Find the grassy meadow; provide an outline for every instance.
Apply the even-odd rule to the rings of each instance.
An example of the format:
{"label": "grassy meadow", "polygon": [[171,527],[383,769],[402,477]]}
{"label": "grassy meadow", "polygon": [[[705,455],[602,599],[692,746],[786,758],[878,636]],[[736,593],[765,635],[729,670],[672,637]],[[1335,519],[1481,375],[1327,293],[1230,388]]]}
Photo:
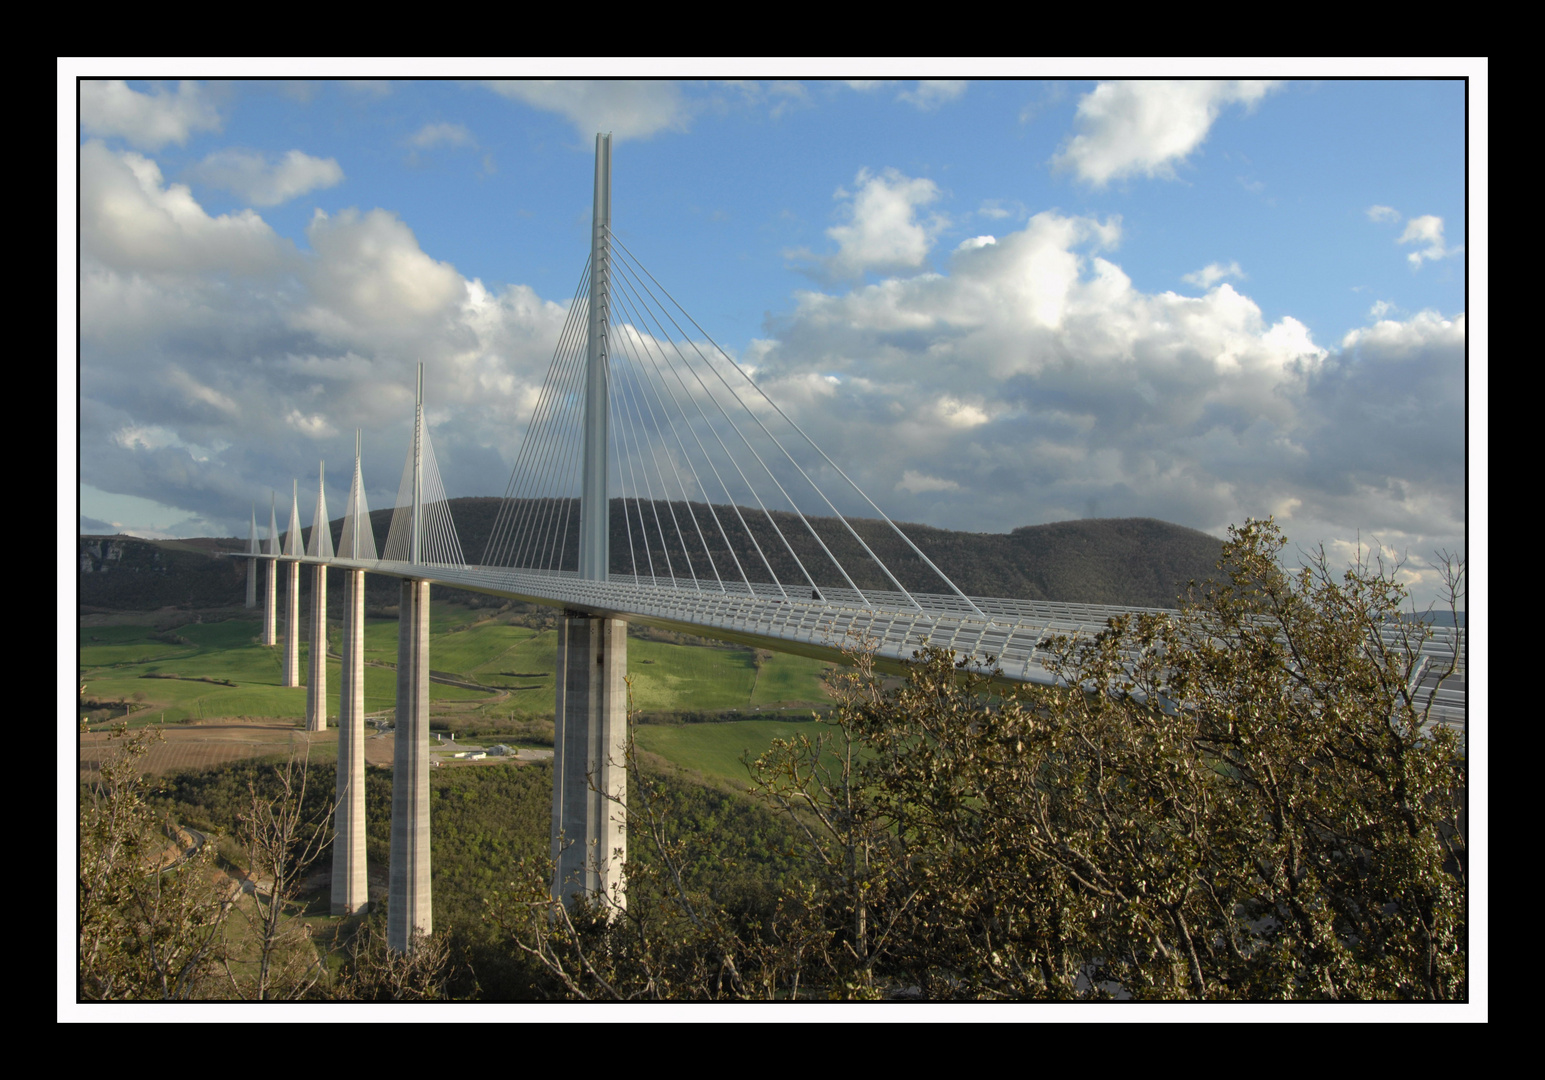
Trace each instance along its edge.
{"label": "grassy meadow", "polygon": [[[257,644],[262,625],[255,617],[190,623],[165,630],[164,614],[159,625],[148,615],[142,625],[85,625],[80,628],[79,668],[84,708],[96,730],[127,722],[132,726],[260,718],[303,721],[310,643],[300,643],[302,686],[282,687],[282,647]],[[736,781],[745,777],[740,755],[760,752],[828,698],[820,679],[828,664],[800,656],[762,653],[739,647],[629,636],[628,649],[634,711],[665,720],[682,713],[701,723],[639,725],[641,746],[689,769]],[[482,689],[431,682],[432,712],[466,723],[551,718],[555,694],[556,630],[523,625],[515,618],[434,601],[431,607],[431,670]],[[395,706],[396,619],[371,619],[365,627],[366,712],[383,712]],[[341,666],[335,658],[328,663],[329,697],[335,711]],[[340,628],[330,629],[330,646],[338,648]],[[780,719],[746,718],[758,712],[783,715]]]}
{"label": "grassy meadow", "polygon": [[751,761],[770,747],[774,739],[790,740],[803,733],[814,740],[819,726],[809,723],[809,712],[805,711],[787,719],[765,720],[740,720],[672,726],[658,725],[640,725],[635,730],[635,739],[641,749],[657,754],[678,766],[740,785],[748,780],[748,771],[743,760],[748,753]]}

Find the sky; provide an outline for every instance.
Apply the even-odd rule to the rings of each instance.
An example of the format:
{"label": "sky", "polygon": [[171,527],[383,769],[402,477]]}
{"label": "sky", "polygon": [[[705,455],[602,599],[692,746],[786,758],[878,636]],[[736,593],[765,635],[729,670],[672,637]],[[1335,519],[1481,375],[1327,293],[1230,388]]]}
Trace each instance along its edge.
{"label": "sky", "polygon": [[[360,427],[369,505],[391,506],[409,440],[415,364],[425,363],[428,418],[450,496],[502,493],[588,251],[595,132],[613,133],[613,229],[699,322],[893,519],[982,532],[1087,517],[1155,517],[1224,537],[1229,524],[1273,514],[1294,546],[1344,562],[1360,547],[1407,561],[1401,577],[1421,604],[1435,596],[1434,552],[1467,552],[1467,433],[1483,455],[1486,350],[1466,308],[1485,299],[1484,78],[1342,78],[1311,63],[1242,80],[1259,65],[1237,64],[1203,80],[1093,78],[1011,79],[828,78],[885,65],[783,65],[799,77],[684,80],[190,79],[148,63],[60,76],[60,431],[76,425],[78,472],[78,530],[151,536],[247,535],[250,510],[280,492],[282,529],[292,479],[308,522],[321,461],[337,517]],[[410,74],[410,67],[356,66],[355,75]],[[1123,75],[1118,64],[1088,62],[1088,74]],[[1420,73],[1453,76],[1464,68],[1434,62]]]}

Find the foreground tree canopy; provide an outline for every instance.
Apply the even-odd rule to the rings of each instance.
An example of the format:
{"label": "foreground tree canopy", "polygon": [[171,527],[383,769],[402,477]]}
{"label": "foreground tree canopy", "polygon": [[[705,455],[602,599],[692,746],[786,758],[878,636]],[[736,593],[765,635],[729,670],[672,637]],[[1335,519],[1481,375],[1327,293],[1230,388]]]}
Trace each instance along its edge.
{"label": "foreground tree canopy", "polygon": [[[1429,723],[1430,702],[1413,689],[1425,627],[1401,611],[1406,596],[1388,567],[1360,565],[1338,578],[1321,558],[1294,576],[1279,569],[1280,531],[1268,520],[1233,530],[1216,583],[1196,588],[1182,613],[1118,618],[1096,640],[1053,642],[1059,689],[1016,689],[956,666],[943,650],[920,653],[901,687],[887,690],[865,655],[839,681],[839,704],[816,737],[780,743],[751,766],[755,791],[783,810],[796,828],[803,869],[775,909],[751,925],[684,886],[677,869],[690,837],[671,837],[646,779],[627,810],[650,855],[631,865],[626,910],[606,902],[570,915],[551,907],[533,879],[521,902],[500,907],[510,939],[542,963],[565,994],[587,997],[872,997],[899,992],[931,999],[1463,999],[1466,993],[1464,757],[1455,732]],[[1447,561],[1454,594],[1462,587],[1462,566]]]}

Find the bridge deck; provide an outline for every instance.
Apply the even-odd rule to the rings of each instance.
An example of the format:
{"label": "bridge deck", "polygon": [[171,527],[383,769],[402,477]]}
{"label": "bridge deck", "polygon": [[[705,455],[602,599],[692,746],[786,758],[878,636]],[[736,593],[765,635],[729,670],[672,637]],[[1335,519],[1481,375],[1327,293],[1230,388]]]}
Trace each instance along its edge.
{"label": "bridge deck", "polygon": [[[1051,636],[1090,636],[1104,629],[1110,617],[1131,612],[1161,612],[1165,609],[969,597],[970,604],[955,595],[913,593],[911,603],[903,593],[871,590],[798,590],[770,584],[715,583],[614,574],[605,583],[584,579],[574,572],[305,557],[301,561],[430,582],[524,601],[582,610],[675,630],[834,660],[859,642],[871,642],[879,659],[894,665],[930,643],[981,664],[991,659],[1011,681],[1048,685],[1056,682],[1046,666],[1051,656],[1042,643]],[[1433,719],[1464,729],[1466,689],[1462,670],[1435,689],[1438,675],[1453,654],[1457,633],[1450,627],[1433,627],[1422,649],[1423,662],[1417,685],[1434,694]]]}

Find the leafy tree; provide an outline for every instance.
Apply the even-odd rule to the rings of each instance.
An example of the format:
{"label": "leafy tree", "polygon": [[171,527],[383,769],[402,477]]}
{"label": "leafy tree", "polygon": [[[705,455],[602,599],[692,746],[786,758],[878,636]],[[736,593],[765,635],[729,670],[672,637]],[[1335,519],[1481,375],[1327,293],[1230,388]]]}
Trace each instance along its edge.
{"label": "leafy tree", "polygon": [[213,882],[213,845],[206,843],[168,867],[161,864],[168,836],[146,798],[149,785],[138,764],[160,733],[148,728],[130,737],[124,727],[111,736],[125,742],[101,761],[98,780],[83,791],[79,818],[78,909],[78,994],[84,1000],[188,1000],[218,958],[228,899]]}
{"label": "leafy tree", "polygon": [[[902,686],[888,691],[864,652],[833,687],[837,705],[814,736],[779,742],[753,766],[753,787],[794,824],[802,866],[768,918],[747,927],[692,892],[679,872],[691,840],[672,832],[649,785],[638,780],[628,807],[636,849],[657,857],[629,862],[626,911],[603,900],[567,910],[547,899],[540,870],[507,930],[551,975],[548,992],[570,997],[875,997],[909,986],[929,998],[1024,1000],[1118,997],[1191,999],[1460,1000],[1466,995],[1464,752],[1453,730],[1432,722],[1433,692],[1418,689],[1427,624],[1409,617],[1394,566],[1360,564],[1337,576],[1321,551],[1297,574],[1280,569],[1281,533],[1269,520],[1232,529],[1216,583],[1195,587],[1180,613],[1118,617],[1098,637],[1045,642],[1056,689],[1013,687],[934,648],[917,655]],[[1452,602],[1463,592],[1463,563],[1443,559]],[[1459,645],[1435,675],[1459,671]]]}
{"label": "leafy tree", "polygon": [[449,986],[454,974],[449,941],[444,933],[426,935],[417,930],[407,952],[392,950],[387,943],[385,912],[376,911],[357,929],[346,950],[341,971],[330,996],[337,1000],[373,1002],[424,1001],[451,1001]]}
{"label": "leafy tree", "polygon": [[[1121,995],[1188,998],[1455,999],[1465,996],[1464,843],[1459,824],[1465,765],[1454,731],[1431,723],[1432,694],[1415,690],[1427,626],[1401,616],[1405,595],[1390,567],[1358,565],[1337,580],[1321,553],[1296,575],[1279,569],[1282,535],[1269,520],[1232,530],[1217,584],[1197,589],[1182,613],[1119,617],[1096,639],[1049,642],[1058,690],[1021,690],[993,699],[986,677],[956,669],[942,651],[921,654],[901,690],[884,695],[863,672],[842,692],[836,719],[843,740],[857,740],[871,756],[860,765],[863,804],[850,811],[852,787],[783,781],[781,796],[864,821],[886,838],[883,882],[844,878],[834,894],[847,909],[868,903],[905,931],[892,970],[939,996],[1025,998]],[[1448,560],[1452,593],[1462,587],[1462,566]],[[786,771],[787,750],[762,763]],[[1458,649],[1441,676],[1458,670]]]}
{"label": "leafy tree", "polygon": [[249,867],[249,902],[237,906],[246,925],[240,942],[227,935],[222,961],[231,995],[252,1000],[292,1000],[306,997],[326,972],[324,958],[311,942],[309,926],[295,917],[302,913],[296,901],[305,877],[333,840],[330,820],[336,803],[306,797],[311,773],[305,754],[298,762],[294,753],[273,770],[274,791],[261,790],[249,777],[247,806],[237,819],[237,835]]}
{"label": "leafy tree", "polygon": [[765,986],[756,969],[764,952],[755,929],[748,933],[702,884],[693,869],[694,856],[676,825],[677,793],[664,779],[641,768],[630,732],[626,753],[630,789],[626,799],[612,798],[616,813],[626,813],[634,852],[625,867],[624,895],[577,897],[567,906],[551,897],[552,861],[548,858],[527,858],[518,865],[509,895],[492,897],[487,917],[500,936],[528,960],[535,992],[581,1000],[715,1000],[755,998]]}

